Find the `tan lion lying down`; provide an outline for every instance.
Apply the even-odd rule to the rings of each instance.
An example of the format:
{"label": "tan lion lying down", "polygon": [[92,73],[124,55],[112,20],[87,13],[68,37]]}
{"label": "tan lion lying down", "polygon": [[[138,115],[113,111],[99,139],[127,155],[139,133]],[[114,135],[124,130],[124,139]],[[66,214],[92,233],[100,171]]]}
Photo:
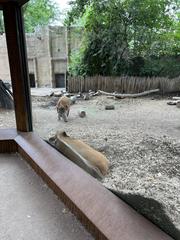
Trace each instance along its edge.
{"label": "tan lion lying down", "polygon": [[109,162],[107,158],[101,153],[92,148],[83,142],[79,140],[70,137],[64,132],[57,132],[55,136],[49,140],[52,144],[53,141],[53,145],[62,153],[72,161],[82,168],[86,171],[93,176],[97,178],[101,178],[107,174],[109,166]]}

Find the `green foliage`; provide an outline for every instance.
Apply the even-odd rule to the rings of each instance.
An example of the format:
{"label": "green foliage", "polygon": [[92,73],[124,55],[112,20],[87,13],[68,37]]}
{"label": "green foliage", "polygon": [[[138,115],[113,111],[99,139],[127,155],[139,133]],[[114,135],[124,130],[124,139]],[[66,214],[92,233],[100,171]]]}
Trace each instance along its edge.
{"label": "green foliage", "polygon": [[31,0],[31,1],[27,3],[24,7],[24,8],[25,28],[26,32],[34,32],[34,31],[37,26],[42,26],[47,25],[52,22],[51,21],[55,20],[56,17],[58,13],[58,9],[54,2],[53,2],[49,0]]}
{"label": "green foliage", "polygon": [[[123,74],[136,75],[156,74],[161,73],[161,60],[165,55],[172,56],[178,56],[180,53],[180,43],[179,39],[180,35],[178,16],[178,2],[171,0],[126,0],[75,0],[66,20],[67,26],[79,23],[84,26],[85,31],[81,49],[78,53],[72,55],[70,68],[71,74],[82,74],[93,75],[97,74],[106,75],[119,75]],[[157,63],[159,66],[147,68],[149,62],[150,66],[154,58],[153,55],[158,59]]]}
{"label": "green foliage", "polygon": [[[49,0],[31,0],[31,1],[24,5],[23,9],[25,21],[25,31],[28,32],[34,32],[35,28],[39,26],[42,26],[47,25],[53,21],[54,20],[55,20],[59,13],[58,7],[56,5],[53,1]],[[3,17],[3,13],[4,12],[0,11],[0,33],[4,33],[4,26]]]}
{"label": "green foliage", "polygon": [[0,34],[4,33],[4,28],[3,15],[2,11],[0,11]]}
{"label": "green foliage", "polygon": [[82,53],[79,51],[74,51],[72,55],[71,56],[70,61],[71,63],[69,67],[69,71],[72,75],[77,76],[82,76],[86,75],[86,70],[87,72],[85,65],[86,64],[82,64],[82,58],[81,60]]}
{"label": "green foliage", "polygon": [[140,72],[140,76],[151,76],[149,77],[155,76],[166,77],[170,78],[174,78],[180,76],[180,57],[172,56],[162,56],[160,57],[152,57],[146,60],[144,65]]}
{"label": "green foliage", "polygon": [[69,26],[71,25],[84,14],[86,6],[91,3],[91,0],[76,0],[74,1],[70,1],[69,3],[71,6],[71,11],[69,11],[67,16],[65,20],[65,25]]}

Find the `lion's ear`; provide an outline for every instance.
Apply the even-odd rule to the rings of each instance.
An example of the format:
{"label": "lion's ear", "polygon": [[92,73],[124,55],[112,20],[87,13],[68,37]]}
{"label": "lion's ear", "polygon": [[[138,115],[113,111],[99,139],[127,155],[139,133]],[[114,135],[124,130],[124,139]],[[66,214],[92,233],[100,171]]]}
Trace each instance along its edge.
{"label": "lion's ear", "polygon": [[50,143],[51,142],[55,141],[57,137],[57,135],[55,135],[49,138]]}
{"label": "lion's ear", "polygon": [[64,130],[63,135],[65,137],[69,137],[69,136]]}
{"label": "lion's ear", "polygon": [[68,136],[65,131],[59,131],[58,130],[57,135],[65,137],[69,137]]}

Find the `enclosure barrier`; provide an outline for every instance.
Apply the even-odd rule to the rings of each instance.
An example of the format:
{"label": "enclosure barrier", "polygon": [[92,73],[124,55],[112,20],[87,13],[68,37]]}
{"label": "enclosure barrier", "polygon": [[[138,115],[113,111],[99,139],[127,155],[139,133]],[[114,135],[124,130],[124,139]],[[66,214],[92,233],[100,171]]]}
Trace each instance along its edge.
{"label": "enclosure barrier", "polygon": [[31,166],[43,179],[49,186],[61,199],[94,236],[98,240],[172,240],[172,238],[149,221],[108,190],[94,178],[92,177],[40,138],[34,132],[24,133],[11,129],[7,130],[0,130],[0,153],[18,152]]}
{"label": "enclosure barrier", "polygon": [[76,77],[68,77],[68,91],[72,93],[83,92],[88,92],[89,90],[96,91],[100,90],[108,92],[130,93],[137,93],[147,91],[153,89],[160,89],[161,94],[180,91],[180,77],[175,78],[171,79],[162,77],[131,77],[127,76],[115,77],[106,77],[102,76],[84,77],[78,76]]}

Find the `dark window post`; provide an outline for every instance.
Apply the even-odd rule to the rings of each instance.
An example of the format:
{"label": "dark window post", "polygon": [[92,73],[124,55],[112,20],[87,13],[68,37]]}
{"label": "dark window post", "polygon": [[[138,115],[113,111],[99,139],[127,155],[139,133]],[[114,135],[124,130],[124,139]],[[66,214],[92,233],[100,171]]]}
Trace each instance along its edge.
{"label": "dark window post", "polygon": [[32,117],[31,104],[30,93],[29,80],[27,58],[24,28],[21,7],[17,3],[13,2],[8,3],[3,5],[3,10],[5,27],[6,37],[8,52],[10,69],[14,100],[15,106],[15,110],[17,130],[27,132],[32,130]]}

